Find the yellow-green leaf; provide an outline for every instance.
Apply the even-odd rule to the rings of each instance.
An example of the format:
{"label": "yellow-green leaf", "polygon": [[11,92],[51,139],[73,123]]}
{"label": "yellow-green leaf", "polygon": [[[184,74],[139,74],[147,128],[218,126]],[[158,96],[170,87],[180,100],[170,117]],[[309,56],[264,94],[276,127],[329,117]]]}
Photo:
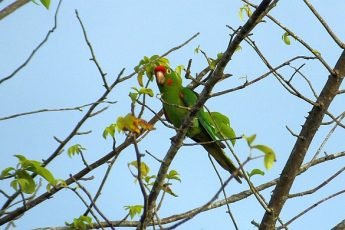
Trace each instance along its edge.
{"label": "yellow-green leaf", "polygon": [[286,45],[290,45],[291,44],[290,37],[289,39],[290,34],[287,32],[286,32],[282,35],[282,39]]}
{"label": "yellow-green leaf", "polygon": [[179,180],[177,181],[181,182],[180,176],[178,172],[175,170],[171,170],[166,176],[167,179],[172,180]]}
{"label": "yellow-green leaf", "polygon": [[116,126],[116,124],[112,123],[114,124],[111,124],[107,127],[104,129],[103,134],[104,135],[102,135],[105,140],[108,135],[109,135],[114,138],[115,134]]}
{"label": "yellow-green leaf", "polygon": [[50,0],[40,0],[42,4],[43,4],[46,9],[49,9],[50,5]]}
{"label": "yellow-green leaf", "polygon": [[269,147],[265,145],[255,145],[251,147],[259,150],[264,153],[264,164],[266,169],[270,169],[273,165],[276,160],[276,157],[274,151]]}
{"label": "yellow-green leaf", "polygon": [[243,135],[243,137],[247,142],[248,146],[251,147],[252,145],[252,144],[256,138],[256,134],[252,134],[254,135],[248,136]]}
{"label": "yellow-green leaf", "polygon": [[240,8],[239,13],[239,17],[242,22],[244,20],[243,13],[244,11],[249,18],[252,14],[251,10],[248,4],[245,4],[244,6]]}
{"label": "yellow-green leaf", "polygon": [[[149,173],[150,169],[148,165],[144,162],[141,162],[140,169],[141,174],[142,178],[145,178]],[[127,165],[132,166],[134,166],[137,170],[138,168],[138,163],[137,161],[133,161],[131,162]]]}
{"label": "yellow-green leaf", "polygon": [[71,157],[75,155],[76,154],[81,154],[83,150],[87,150],[79,144],[76,144],[74,145],[70,147],[69,147],[67,152],[69,157]]}
{"label": "yellow-green leaf", "polygon": [[142,205],[133,205],[131,206],[124,206],[125,210],[128,210],[128,212],[132,220],[137,214],[139,217],[142,211],[144,206]]}
{"label": "yellow-green leaf", "polygon": [[247,173],[249,178],[250,178],[255,175],[259,175],[264,176],[265,174],[262,170],[258,169],[254,169],[249,173]]}
{"label": "yellow-green leaf", "polygon": [[155,96],[154,95],[153,91],[151,90],[153,89],[147,88],[141,88],[139,91],[139,93],[149,95],[151,97]]}

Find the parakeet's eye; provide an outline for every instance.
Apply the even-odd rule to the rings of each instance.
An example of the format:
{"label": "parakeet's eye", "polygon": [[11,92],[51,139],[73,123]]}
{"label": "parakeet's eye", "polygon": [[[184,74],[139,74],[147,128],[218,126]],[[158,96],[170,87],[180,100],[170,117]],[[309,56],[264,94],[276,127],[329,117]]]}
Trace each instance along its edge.
{"label": "parakeet's eye", "polygon": [[170,68],[169,70],[168,68],[166,71],[167,74],[170,74],[171,72]]}

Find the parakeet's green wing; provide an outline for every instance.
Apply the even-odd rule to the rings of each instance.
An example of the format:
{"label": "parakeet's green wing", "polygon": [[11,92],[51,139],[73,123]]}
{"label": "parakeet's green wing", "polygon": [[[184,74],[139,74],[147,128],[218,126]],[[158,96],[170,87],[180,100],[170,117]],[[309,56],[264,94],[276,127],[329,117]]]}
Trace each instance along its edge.
{"label": "parakeet's green wing", "polygon": [[[212,128],[212,123],[210,119],[213,119],[209,116],[208,112],[205,112],[203,108],[201,108],[198,115],[198,119],[203,128],[205,129],[213,141],[216,141],[217,139],[215,131],[213,127]],[[183,88],[181,92],[182,93],[181,97],[186,106],[192,106],[196,104],[198,95],[197,93],[188,88]],[[223,148],[225,148],[225,145],[223,143],[219,142],[217,143]]]}
{"label": "parakeet's green wing", "polygon": [[[217,161],[222,167],[232,173],[238,170],[231,160],[230,160],[222,149],[222,148],[226,148],[224,144],[220,142],[212,142],[218,140],[217,139],[214,128],[213,129],[211,118],[208,114],[202,107],[197,116],[198,121],[199,125],[197,134],[188,135],[194,140],[199,143],[206,142],[210,142],[212,143],[206,143],[202,145]],[[195,92],[188,88],[182,88],[180,96],[185,106],[192,106],[196,104],[198,96]],[[240,171],[234,178],[241,183],[239,176],[241,176]]]}

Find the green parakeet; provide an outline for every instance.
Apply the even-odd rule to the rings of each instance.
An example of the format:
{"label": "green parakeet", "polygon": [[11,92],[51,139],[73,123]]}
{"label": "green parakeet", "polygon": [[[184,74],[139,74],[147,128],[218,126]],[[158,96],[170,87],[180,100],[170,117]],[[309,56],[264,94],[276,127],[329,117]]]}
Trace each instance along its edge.
{"label": "green parakeet", "polygon": [[[179,128],[188,112],[188,107],[192,107],[196,103],[198,95],[190,89],[182,86],[182,80],[179,74],[168,67],[159,64],[154,70],[156,81],[161,94],[161,98],[163,102],[163,108],[166,119],[177,128]],[[211,115],[202,108],[192,122],[191,126],[186,135],[196,142],[201,144],[207,151],[223,168],[231,173],[237,172],[233,175],[237,181],[241,183],[240,177],[243,176],[230,159],[226,155],[222,148],[226,148],[224,144],[217,140],[217,129],[211,116]],[[218,117],[221,116],[227,120],[229,119],[217,112]]]}

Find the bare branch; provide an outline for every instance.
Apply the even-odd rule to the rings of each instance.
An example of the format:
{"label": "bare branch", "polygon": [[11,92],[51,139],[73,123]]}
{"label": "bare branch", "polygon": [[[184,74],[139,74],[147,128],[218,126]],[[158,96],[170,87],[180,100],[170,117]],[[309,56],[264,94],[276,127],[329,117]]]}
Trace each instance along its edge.
{"label": "bare branch", "polygon": [[31,2],[29,1],[31,0],[18,0],[14,2],[9,5],[0,11],[0,20],[1,20],[18,9],[27,3]]}
{"label": "bare branch", "polygon": [[95,64],[101,76],[103,82],[103,86],[109,91],[110,90],[107,82],[105,78],[106,74],[107,73],[104,73],[99,63],[96,58],[93,48],[92,44],[91,43],[88,38],[85,28],[81,19],[79,16],[78,12],[79,11],[75,10],[75,13],[78,20],[82,29],[85,41],[87,45],[88,46],[91,53],[92,58],[89,60],[92,60]]}
{"label": "bare branch", "polygon": [[345,45],[337,36],[332,30],[323,18],[317,11],[313,6],[308,0],[303,0],[304,2],[316,17],[332,38],[338,45],[340,48],[345,49]]}
{"label": "bare branch", "polygon": [[[51,34],[56,30],[57,26],[57,19],[61,3],[62,3],[62,0],[60,0],[56,9],[54,19],[54,23],[53,27],[49,30],[45,37],[39,44],[31,53],[25,61],[9,75],[1,79],[0,80],[0,85],[6,81],[12,78],[22,69],[30,62],[36,53],[48,40]],[[25,3],[29,2],[28,0],[24,1],[25,0],[20,0],[15,2],[26,2]],[[1,17],[0,19],[1,21]]]}
{"label": "bare branch", "polygon": [[[54,112],[73,111],[78,111],[82,112],[83,110],[83,108],[88,107],[95,104],[96,103],[90,103],[79,106],[63,108],[51,109],[44,109],[36,110],[28,112],[19,113],[17,114],[11,115],[4,117],[0,117],[0,121],[6,120],[22,116],[31,115],[39,113],[48,112]],[[102,101],[97,104],[103,103],[114,104],[118,102],[114,101],[115,102],[107,101]]]}
{"label": "bare branch", "polygon": [[269,205],[273,212],[266,212],[263,218],[259,229],[274,229],[276,221],[287,199],[289,192],[297,174],[315,134],[320,126],[323,118],[335,96],[336,96],[342,81],[345,74],[345,51],[343,51],[336,64],[333,73],[337,73],[334,75],[330,75],[315,104],[309,114],[303,126],[299,136],[304,137],[304,139],[298,138],[292,150],[289,158],[282,172],[279,180],[271,198]]}
{"label": "bare branch", "polygon": [[[293,32],[285,26],[272,16],[268,14],[266,16],[278,26],[288,33],[295,39],[299,42],[316,57],[323,65],[328,71],[330,74],[334,75],[333,69],[329,66],[327,62],[319,55],[318,54],[315,49],[314,49],[307,43],[299,37]],[[251,6],[255,8],[259,7],[246,0],[242,0],[242,1]]]}
{"label": "bare branch", "polygon": [[314,208],[321,204],[322,203],[327,201],[331,199],[344,193],[345,193],[345,189],[343,190],[342,190],[331,195],[317,202],[306,209],[291,219],[287,222],[286,223],[284,227],[287,226],[297,219],[302,216],[306,213],[310,211]]}

